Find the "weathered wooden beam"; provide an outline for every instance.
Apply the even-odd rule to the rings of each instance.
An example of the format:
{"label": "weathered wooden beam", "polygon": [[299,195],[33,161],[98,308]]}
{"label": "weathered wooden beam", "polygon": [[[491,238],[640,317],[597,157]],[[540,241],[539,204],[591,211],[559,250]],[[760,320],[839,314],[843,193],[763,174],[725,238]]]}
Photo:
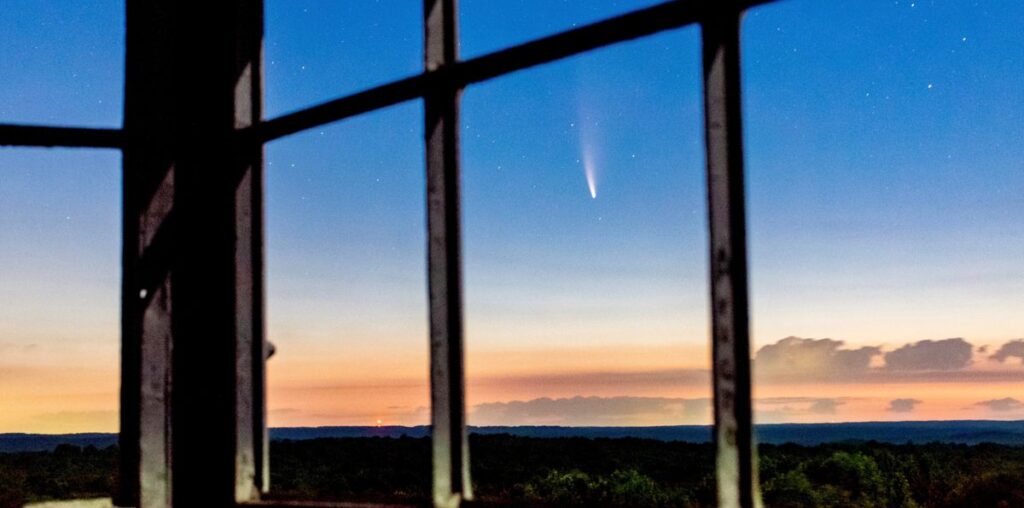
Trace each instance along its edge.
{"label": "weathered wooden beam", "polygon": [[[465,424],[463,352],[463,330],[460,195],[459,112],[460,88],[453,82],[437,80],[424,96],[426,148],[430,338],[433,491],[433,504],[440,507],[458,506],[461,501],[472,498],[469,470],[468,442]],[[457,61],[456,0],[425,0],[425,70],[429,72],[441,70]]]}
{"label": "weathered wooden beam", "polygon": [[124,149],[124,195],[122,423],[122,483],[118,504],[143,508],[223,506],[258,498],[265,457],[263,428],[262,213],[262,148],[241,141],[236,131],[259,122],[261,99],[260,49],[262,42],[262,3],[237,0],[207,4],[161,0],[127,3],[127,32],[125,128],[129,141]]}
{"label": "weathered wooden beam", "polygon": [[174,182],[170,97],[171,67],[165,63],[170,60],[170,13],[165,5],[155,2],[127,2],[126,7],[126,53],[124,121],[126,134],[135,133],[136,140],[123,148],[123,224],[121,341],[120,474],[119,492],[114,501],[118,506],[148,508],[171,507],[170,410],[169,404],[171,367],[171,264]]}
{"label": "weathered wooden beam", "polygon": [[753,443],[745,208],[739,52],[740,9],[734,4],[724,2],[702,21],[706,150],[710,239],[710,267],[715,435],[717,451],[716,469],[718,506],[722,508],[751,508],[760,506],[755,449]]}

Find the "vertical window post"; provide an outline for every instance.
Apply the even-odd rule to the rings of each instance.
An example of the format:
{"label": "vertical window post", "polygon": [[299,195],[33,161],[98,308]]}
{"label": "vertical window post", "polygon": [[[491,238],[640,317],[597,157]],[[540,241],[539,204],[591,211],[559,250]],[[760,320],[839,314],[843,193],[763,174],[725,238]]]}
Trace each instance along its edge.
{"label": "vertical window post", "polygon": [[430,358],[433,490],[434,506],[457,506],[461,501],[472,499],[465,417],[463,355],[463,334],[460,225],[460,158],[458,141],[460,88],[445,70],[457,61],[456,0],[425,0],[425,71],[439,73],[440,79],[434,80],[424,97],[425,105],[428,241],[428,272],[430,327]]}
{"label": "vertical window post", "polygon": [[702,23],[706,150],[710,239],[710,269],[713,358],[713,371],[717,490],[718,506],[722,508],[751,508],[761,506],[757,483],[756,455],[753,440],[746,239],[744,191],[739,51],[740,10],[727,2],[720,7],[713,7]]}
{"label": "vertical window post", "polygon": [[124,125],[126,143],[123,152],[123,202],[121,352],[122,367],[119,446],[120,452],[120,482],[116,504],[123,507],[160,508],[171,506],[171,441],[170,416],[172,308],[171,289],[172,212],[174,199],[171,87],[173,73],[169,64],[171,49],[168,21],[172,18],[168,2],[126,2],[126,47]]}
{"label": "vertical window post", "polygon": [[238,132],[261,121],[262,1],[232,0],[201,5],[171,0],[145,2],[127,2],[127,32],[124,175],[124,234],[122,308],[122,485],[117,504],[147,508],[226,506],[257,499],[265,476],[263,378],[262,147],[243,140]]}

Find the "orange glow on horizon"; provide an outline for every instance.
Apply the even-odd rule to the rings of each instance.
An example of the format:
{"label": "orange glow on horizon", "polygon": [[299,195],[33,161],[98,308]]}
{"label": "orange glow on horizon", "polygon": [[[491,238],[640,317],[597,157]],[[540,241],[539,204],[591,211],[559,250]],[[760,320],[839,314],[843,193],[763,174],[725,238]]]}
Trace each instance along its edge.
{"label": "orange glow on horizon", "polygon": [[[509,424],[573,422],[552,414],[519,415],[508,402],[517,401],[524,407],[534,400],[555,399],[544,404],[569,407],[575,397],[592,397],[595,403],[618,398],[650,403],[664,400],[667,406],[710,398],[709,351],[700,346],[607,346],[580,348],[564,347],[479,350],[467,356],[467,401],[471,424],[480,405],[509,411]],[[383,355],[368,348],[352,348],[353,355],[340,358],[314,351],[286,350],[270,362],[269,418],[271,426],[390,425],[423,425],[430,421],[427,352],[386,347]],[[758,423],[979,419],[1024,419],[1024,412],[1014,407],[994,408],[978,404],[987,400],[1019,398],[1024,386],[1024,367],[1016,361],[1001,363],[978,359],[964,371],[965,377],[948,381],[762,382],[754,385]],[[111,432],[117,429],[118,384],[116,363],[87,367],[27,362],[1,365],[0,388],[4,409],[0,414],[0,432]],[[642,412],[617,420],[632,425],[668,425],[686,423],[708,423],[710,414],[677,418],[677,413],[667,410],[663,412]],[[911,410],[893,410],[889,404],[898,399],[913,401]]]}

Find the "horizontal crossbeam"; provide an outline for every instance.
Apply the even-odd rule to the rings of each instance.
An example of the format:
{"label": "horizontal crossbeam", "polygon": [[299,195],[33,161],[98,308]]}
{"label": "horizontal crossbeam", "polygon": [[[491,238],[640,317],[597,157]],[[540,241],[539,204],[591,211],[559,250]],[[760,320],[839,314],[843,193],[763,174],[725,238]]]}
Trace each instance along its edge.
{"label": "horizontal crossbeam", "polygon": [[62,127],[0,124],[0,146],[43,147],[72,147],[95,148],[121,148],[125,145],[123,131],[119,129]]}
{"label": "horizontal crossbeam", "polygon": [[[422,97],[429,91],[444,85],[457,89],[517,71],[569,57],[602,47],[697,23],[716,7],[716,0],[695,0],[691,1],[671,1],[528,42],[471,59],[450,64],[440,69],[401,79],[261,122],[242,131],[254,142],[263,143],[309,129]],[[126,143],[124,131],[116,129],[61,127],[0,124],[0,146],[123,148]],[[738,0],[739,8],[747,8],[775,0]]]}
{"label": "horizontal crossbeam", "polygon": [[[456,89],[521,70],[586,52],[595,49],[696,23],[708,15],[719,3],[714,0],[695,0],[691,1],[671,1],[528,42],[471,59],[448,64],[442,68],[392,82],[265,121],[255,127],[256,142],[266,142],[329,123],[418,98],[441,85]],[[744,0],[736,2],[742,8],[768,3],[773,0]]]}

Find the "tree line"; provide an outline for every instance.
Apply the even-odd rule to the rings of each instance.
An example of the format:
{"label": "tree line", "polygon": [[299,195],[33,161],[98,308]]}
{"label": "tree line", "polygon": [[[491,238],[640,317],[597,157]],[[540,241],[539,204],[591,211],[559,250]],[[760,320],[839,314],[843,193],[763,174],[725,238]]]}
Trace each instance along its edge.
{"label": "tree line", "polygon": [[[998,445],[916,444],[900,445],[868,442],[816,445],[761,445],[759,466],[762,494],[767,507],[961,508],[972,507],[1024,508],[1024,447]],[[514,506],[659,506],[714,507],[714,450],[712,445],[639,439],[536,438],[501,435],[471,435],[472,469],[475,492],[483,504]],[[271,442],[272,498],[424,503],[430,499],[430,445],[428,438],[396,438],[337,438]],[[0,454],[0,508],[18,507],[29,501],[109,496],[117,481],[117,449],[61,445],[55,451]]]}

